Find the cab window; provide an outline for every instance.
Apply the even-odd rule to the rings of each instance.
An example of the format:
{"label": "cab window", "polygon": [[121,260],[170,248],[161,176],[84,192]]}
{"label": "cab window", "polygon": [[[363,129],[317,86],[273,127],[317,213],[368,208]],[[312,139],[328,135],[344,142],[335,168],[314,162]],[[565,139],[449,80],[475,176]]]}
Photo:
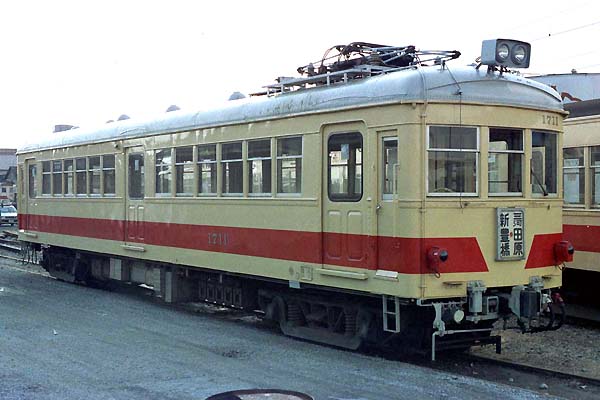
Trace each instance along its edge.
{"label": "cab window", "polygon": [[478,136],[478,129],[474,127],[452,126],[430,126],[428,130],[428,195],[477,195],[479,141]]}
{"label": "cab window", "polygon": [[532,136],[532,149],[531,172],[531,181],[532,193],[535,195],[541,195],[545,196],[557,193],[557,134],[548,132],[533,131]]}
{"label": "cab window", "polygon": [[524,154],[523,139],[523,131],[516,129],[510,129],[490,128],[489,133],[488,168],[488,190],[490,194],[505,195],[522,195],[522,167]]}

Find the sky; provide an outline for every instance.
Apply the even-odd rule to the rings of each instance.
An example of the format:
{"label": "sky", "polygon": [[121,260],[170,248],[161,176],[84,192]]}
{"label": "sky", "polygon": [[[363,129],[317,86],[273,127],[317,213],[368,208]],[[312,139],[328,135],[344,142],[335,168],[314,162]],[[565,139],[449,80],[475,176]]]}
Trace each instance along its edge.
{"label": "sky", "polygon": [[320,59],[325,50],[335,45],[359,41],[399,46],[413,45],[422,50],[459,50],[463,55],[450,65],[471,64],[480,53],[482,40],[497,38],[518,39],[532,43],[531,65],[525,74],[569,73],[573,68],[580,72],[600,72],[600,3],[596,0],[496,2],[472,1],[385,1],[326,0],[322,1],[221,0],[213,1],[171,0],[167,1],[107,0],[66,1],[5,0],[0,2],[0,148],[18,148],[52,134],[55,123],[91,127],[126,114],[132,118],[143,118],[162,113],[172,104],[189,111],[207,109],[222,103],[236,90],[246,94],[256,92],[279,76],[294,76],[297,67]]}

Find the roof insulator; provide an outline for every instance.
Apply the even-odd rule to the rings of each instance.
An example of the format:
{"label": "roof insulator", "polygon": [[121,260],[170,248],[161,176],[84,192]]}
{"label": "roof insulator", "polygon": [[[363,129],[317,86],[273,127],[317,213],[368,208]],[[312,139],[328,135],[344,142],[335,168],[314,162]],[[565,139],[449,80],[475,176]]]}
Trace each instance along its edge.
{"label": "roof insulator", "polygon": [[123,114],[118,117],[118,121],[120,121],[130,119],[130,117],[128,116],[129,115]]}
{"label": "roof insulator", "polygon": [[167,108],[166,112],[171,112],[181,110],[179,109],[181,108],[176,105],[171,105]]}

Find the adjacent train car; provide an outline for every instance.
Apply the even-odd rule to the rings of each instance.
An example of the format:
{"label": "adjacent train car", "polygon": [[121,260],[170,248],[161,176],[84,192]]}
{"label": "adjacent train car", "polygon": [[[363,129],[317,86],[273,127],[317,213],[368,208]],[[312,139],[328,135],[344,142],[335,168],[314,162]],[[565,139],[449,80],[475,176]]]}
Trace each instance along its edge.
{"label": "adjacent train car", "polygon": [[560,266],[572,256],[572,249],[562,236],[562,124],[564,113],[560,97],[548,87],[508,71],[529,62],[529,45],[515,40],[484,41],[482,66],[451,67],[449,61],[459,52],[418,52],[413,46],[396,47],[357,43],[333,48],[337,56],[299,69],[305,77],[280,79],[262,94],[230,102],[211,111],[195,112],[174,111],[150,120],[125,120],[92,129],[79,128],[51,136],[47,141],[18,150],[20,239],[28,246],[43,250],[43,265],[55,278],[96,284],[117,281],[146,284],[167,302],[200,300],[262,311],[266,318],[277,320],[284,334],[353,349],[364,343],[403,343],[412,348],[430,350],[499,341],[490,335],[494,321],[515,314],[524,333],[559,327],[549,303],[561,300],[551,292],[562,285]]}
{"label": "adjacent train car", "polygon": [[600,99],[596,99],[566,104],[565,107],[570,113],[564,124],[565,135],[563,172],[564,176],[564,234],[578,250],[572,262],[568,263],[564,272],[564,283],[563,292],[574,304],[569,307],[569,314],[585,318],[600,320],[600,301],[596,292],[598,279],[600,275],[600,111]]}

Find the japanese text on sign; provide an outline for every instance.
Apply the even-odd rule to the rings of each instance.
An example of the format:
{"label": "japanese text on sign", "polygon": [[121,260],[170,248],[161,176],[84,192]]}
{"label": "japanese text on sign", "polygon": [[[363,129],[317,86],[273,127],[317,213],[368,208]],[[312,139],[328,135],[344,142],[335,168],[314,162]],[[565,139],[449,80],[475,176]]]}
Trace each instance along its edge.
{"label": "japanese text on sign", "polygon": [[497,208],[497,260],[516,260],[525,259],[524,209],[520,208]]}

